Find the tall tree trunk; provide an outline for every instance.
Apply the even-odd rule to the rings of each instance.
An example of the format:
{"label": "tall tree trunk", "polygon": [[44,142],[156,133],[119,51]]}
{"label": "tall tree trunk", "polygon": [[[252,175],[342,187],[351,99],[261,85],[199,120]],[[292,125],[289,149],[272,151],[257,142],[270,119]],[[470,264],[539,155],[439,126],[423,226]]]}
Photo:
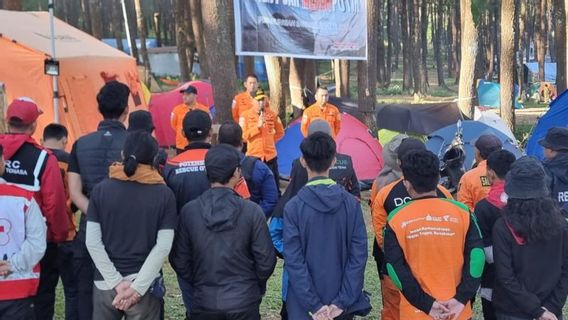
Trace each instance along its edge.
{"label": "tall tree trunk", "polygon": [[501,0],[501,41],[500,80],[500,107],[501,117],[510,129],[514,131],[514,98],[513,94],[514,90],[514,68],[515,70],[514,59],[515,55],[514,50],[514,30],[515,8],[515,0]]}
{"label": "tall tree trunk", "polygon": [[22,0],[3,0],[3,9],[7,10],[22,11]]}
{"label": "tall tree trunk", "polygon": [[368,59],[365,61],[358,61],[358,102],[360,111],[362,111],[365,124],[370,128],[376,127],[374,119],[374,108],[376,100],[376,88],[377,78],[376,74],[377,70],[377,30],[378,12],[379,8],[375,0],[367,0],[367,11],[368,31],[367,35],[368,51]]}
{"label": "tall tree trunk", "polygon": [[[524,84],[525,73],[524,66],[524,61],[525,57],[524,52],[527,44],[526,37],[526,0],[519,0],[519,21],[518,44],[519,64],[518,80],[519,92],[523,98]],[[528,56],[526,56],[527,60],[528,62]],[[565,1],[561,0],[559,1]]]}
{"label": "tall tree trunk", "polygon": [[300,116],[303,109],[302,89],[304,88],[305,84],[305,79],[304,75],[305,69],[305,64],[306,60],[298,58],[291,58],[289,66],[289,87],[291,98],[291,103],[293,107],[293,117],[296,118]]}
{"label": "tall tree trunk", "polygon": [[[454,48],[452,57],[453,61],[453,65],[456,69],[454,73],[455,78],[457,84],[460,80],[461,66],[461,58],[464,53],[462,52],[463,44],[462,46],[463,32],[463,25],[462,21],[463,17],[461,13],[462,13],[462,0],[455,0],[453,11],[453,16],[452,23],[453,21],[452,31]],[[471,1],[467,1],[468,5],[467,10],[469,10],[471,15]],[[477,30],[475,30],[476,49],[477,51]]]}
{"label": "tall tree trunk", "polygon": [[434,45],[434,52],[436,63],[438,83],[439,86],[445,88],[446,86],[444,79],[443,65],[442,48],[442,36],[444,27],[443,12],[443,3],[437,3],[436,6],[436,24],[432,26],[432,30],[435,30]]}
{"label": "tall tree trunk", "polygon": [[[421,14],[420,21],[420,44],[422,59],[422,64],[420,65],[422,78],[421,80],[424,92],[424,95],[428,90],[429,86],[428,75],[428,64],[427,60],[428,52],[428,41],[427,37],[428,29],[428,0],[421,0],[421,4],[420,13]],[[434,26],[431,27],[434,28]]]}
{"label": "tall tree trunk", "polygon": [[401,0],[401,31],[403,46],[403,89],[408,90],[412,88],[413,82],[412,69],[411,56],[412,54],[409,23],[409,9],[410,7],[408,2],[413,0]]}
{"label": "tall tree trunk", "polygon": [[275,113],[280,114],[282,109],[285,109],[285,94],[282,88],[282,59],[275,56],[264,56],[264,59],[266,67],[269,85],[270,95],[270,107]]}
{"label": "tall tree trunk", "polygon": [[102,12],[100,0],[91,0],[89,1],[90,11],[90,15],[92,31],[92,36],[98,39],[102,39],[103,37],[103,31],[102,16]]}
{"label": "tall tree trunk", "polygon": [[539,10],[537,10],[537,30],[535,36],[535,45],[537,57],[539,68],[539,81],[545,81],[545,67],[546,45],[546,38],[547,40],[546,27],[547,22],[546,19],[546,0],[539,0]]}
{"label": "tall tree trunk", "polygon": [[122,10],[121,6],[120,1],[115,1],[117,2],[112,3],[111,9],[112,19],[112,27],[113,35],[117,43],[117,48],[123,52],[124,48],[122,41]]}
{"label": "tall tree trunk", "polygon": [[377,77],[378,83],[380,87],[384,87],[384,82],[386,77],[385,64],[385,60],[384,33],[384,16],[383,12],[384,6],[384,0],[376,0],[377,12]]}
{"label": "tall tree trunk", "polygon": [[141,44],[140,53],[142,57],[145,70],[145,75],[144,82],[148,85],[150,84],[151,68],[150,64],[149,57],[146,46],[146,41],[147,31],[143,9],[141,2],[141,0],[135,0],[135,7],[137,19],[137,27],[139,31],[139,36]]}
{"label": "tall tree trunk", "polygon": [[155,31],[156,39],[156,45],[159,47],[163,46],[162,45],[162,39],[161,20],[161,15],[159,11],[153,13],[153,23]]}
{"label": "tall tree trunk", "polygon": [[89,5],[90,0],[81,0],[81,19],[83,23],[83,25],[82,30],[89,34],[93,33],[91,22],[90,11],[90,3]]}
{"label": "tall tree trunk", "polygon": [[137,44],[138,35],[137,20],[135,5],[134,6],[133,0],[125,0],[125,5],[127,13],[128,20],[128,24],[131,36],[130,45],[129,43],[132,55],[136,60],[139,64],[141,61]]}
{"label": "tall tree trunk", "polygon": [[[394,64],[393,69],[398,71],[399,67],[399,58],[402,50],[401,31],[401,24],[400,5],[400,1],[394,1],[392,4],[392,16],[393,38],[394,56]],[[390,38],[390,32],[389,35]]]}
{"label": "tall tree trunk", "polygon": [[246,75],[255,73],[255,57],[251,56],[245,56],[243,57],[244,63],[244,75],[246,78]]}
{"label": "tall tree trunk", "polygon": [[459,90],[458,105],[462,113],[471,118],[473,118],[475,93],[474,80],[475,64],[478,48],[478,38],[476,25],[474,24],[471,6],[471,0],[461,0],[460,5],[461,27],[461,58],[459,84]]}
{"label": "tall tree trunk", "polygon": [[191,19],[191,12],[193,9],[186,0],[185,1],[186,7],[184,13],[185,13],[184,26],[186,32],[185,33],[187,37],[187,60],[188,68],[190,72],[190,78],[193,71],[194,60],[196,51],[196,43],[192,27]]}
{"label": "tall tree trunk", "polygon": [[566,10],[568,9],[564,0],[555,0],[555,22],[556,49],[557,77],[556,82],[557,88],[557,92],[564,92],[567,88],[567,77],[566,73],[568,72],[567,65],[567,53],[568,55],[566,36],[567,38]]}
{"label": "tall tree trunk", "polygon": [[338,97],[349,97],[349,60],[344,60],[334,59],[334,65],[335,87],[336,85],[335,95]]}
{"label": "tall tree trunk", "polygon": [[201,6],[201,0],[190,0],[191,8],[195,8],[191,12],[191,19],[194,36],[196,41],[196,45],[200,63],[201,73],[200,77],[203,79],[209,78],[209,69],[208,58],[205,50],[204,37],[204,33],[203,17],[199,9]]}
{"label": "tall tree trunk", "polygon": [[189,69],[187,52],[188,54],[188,43],[186,33],[186,24],[185,20],[186,0],[176,0],[175,14],[176,30],[176,45],[178,53],[178,60],[180,68],[180,77],[182,82],[190,81],[190,76],[191,70]]}
{"label": "tall tree trunk", "polygon": [[389,87],[392,75],[393,61],[392,62],[393,56],[393,50],[395,34],[393,24],[394,24],[393,17],[393,7],[392,0],[387,0],[387,17],[386,21],[387,31],[387,52],[385,74],[385,80],[384,87]]}
{"label": "tall tree trunk", "polygon": [[305,87],[311,91],[315,93],[317,86],[316,80],[317,72],[317,60],[311,59],[307,59],[306,61],[305,59],[304,70],[304,75],[303,73]]}
{"label": "tall tree trunk", "polygon": [[447,21],[446,40],[446,54],[448,69],[448,78],[456,78],[454,73],[456,67],[453,62],[453,49],[454,47],[452,30],[453,24],[453,18],[451,10],[451,7],[448,7]]}
{"label": "tall tree trunk", "polygon": [[410,7],[409,16],[413,17],[411,24],[411,34],[413,54],[412,53],[414,86],[414,94],[421,96],[425,95],[426,89],[422,52],[422,29],[420,9],[421,7],[421,0],[413,0],[414,5]]}
{"label": "tall tree trunk", "polygon": [[231,108],[233,95],[237,92],[236,84],[237,82],[234,60],[234,51],[226,49],[231,45],[231,29],[235,26],[230,24],[229,10],[232,3],[228,0],[208,0],[201,3],[203,27],[203,33],[205,37],[205,49],[208,55],[209,66],[209,70],[212,85],[215,104],[219,123],[232,120]]}

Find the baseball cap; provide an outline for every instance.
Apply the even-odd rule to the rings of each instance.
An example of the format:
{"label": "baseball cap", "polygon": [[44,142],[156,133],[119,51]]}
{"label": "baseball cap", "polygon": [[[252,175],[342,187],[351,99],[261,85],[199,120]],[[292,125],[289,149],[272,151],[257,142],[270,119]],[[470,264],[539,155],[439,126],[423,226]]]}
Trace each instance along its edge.
{"label": "baseball cap", "polygon": [[493,152],[502,149],[502,143],[495,135],[489,134],[484,134],[477,139],[475,143],[475,148],[477,148],[482,158],[485,159]]}
{"label": "baseball cap", "polygon": [[187,138],[191,139],[202,138],[206,137],[211,129],[212,123],[209,114],[201,110],[192,110],[186,114],[183,120],[183,130]]}
{"label": "baseball cap", "polygon": [[196,94],[198,93],[197,89],[193,86],[192,87],[191,85],[186,88],[181,89],[179,92],[182,93],[190,94],[194,93],[192,94]]}
{"label": "baseball cap", "polygon": [[208,177],[211,180],[217,181],[224,180],[235,172],[236,168],[240,166],[241,158],[239,152],[232,146],[225,144],[221,144],[211,148],[207,153],[205,157],[205,165]]}
{"label": "baseball cap", "polygon": [[21,97],[12,101],[8,107],[6,116],[8,120],[16,119],[24,125],[28,125],[33,123],[43,112],[31,98],[25,97]]}

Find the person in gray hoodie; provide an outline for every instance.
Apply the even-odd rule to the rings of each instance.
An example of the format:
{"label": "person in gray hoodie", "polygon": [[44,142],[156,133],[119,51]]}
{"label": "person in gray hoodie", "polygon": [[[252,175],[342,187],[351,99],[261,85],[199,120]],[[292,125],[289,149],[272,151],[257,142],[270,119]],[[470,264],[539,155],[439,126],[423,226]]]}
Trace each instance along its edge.
{"label": "person in gray hoodie", "polygon": [[180,214],[178,226],[170,259],[170,263],[178,275],[191,285],[190,295],[191,301],[190,319],[195,320],[207,319],[260,320],[259,306],[266,289],[266,283],[273,271],[276,263],[276,256],[268,230],[265,216],[261,208],[253,202],[242,199],[233,189],[241,177],[240,168],[240,155],[233,146],[222,144],[210,149],[205,158],[205,166],[211,188],[184,206]]}

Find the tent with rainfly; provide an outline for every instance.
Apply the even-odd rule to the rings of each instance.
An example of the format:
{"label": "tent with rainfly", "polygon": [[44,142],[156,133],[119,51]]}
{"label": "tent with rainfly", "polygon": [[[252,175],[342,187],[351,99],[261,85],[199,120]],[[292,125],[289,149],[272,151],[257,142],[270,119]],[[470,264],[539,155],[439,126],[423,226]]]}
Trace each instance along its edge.
{"label": "tent with rainfly", "polygon": [[538,121],[527,143],[526,150],[527,154],[535,156],[541,159],[544,157],[542,145],[541,147],[538,142],[545,137],[548,130],[553,127],[568,127],[568,90],[566,90],[550,104],[550,108]]}
{"label": "tent with rainfly", "polygon": [[[354,117],[346,113],[342,113],[341,130],[336,138],[337,148],[338,152],[352,157],[355,171],[360,181],[369,181],[375,179],[382,168],[384,164],[382,156],[382,147],[369,131],[367,126]],[[301,133],[300,128],[300,121],[298,120],[291,123],[286,130],[284,138],[277,142],[277,146],[279,169],[282,178],[289,178],[293,161],[301,155],[299,147],[304,137]]]}
{"label": "tent with rainfly", "polygon": [[205,106],[209,106],[213,115],[214,111],[213,108],[214,104],[212,88],[211,84],[206,81],[198,80],[188,82],[168,92],[152,94],[149,105],[149,109],[152,114],[153,119],[156,129],[155,134],[158,141],[161,146],[170,146],[175,145],[175,133],[170,124],[171,113],[174,107],[182,103],[183,103],[182,96],[180,90],[191,85],[195,87],[198,90],[197,101]]}
{"label": "tent with rainfly", "polygon": [[[55,18],[55,36],[57,59],[60,64],[60,76],[58,81],[60,102],[58,113],[60,117],[60,122],[68,128],[71,141],[86,133],[96,130],[98,123],[102,118],[98,111],[96,97],[99,90],[107,81],[117,80],[127,85],[131,91],[129,102],[130,111],[146,108],[135,59],[111,47],[82,31],[71,26]],[[5,84],[7,99],[9,101],[22,96],[31,97],[45,113],[38,120],[38,128],[36,135],[41,134],[43,127],[54,121],[52,77],[44,75],[44,60],[51,57],[51,45],[49,29],[49,16],[47,12],[21,12],[0,10],[0,82]]]}

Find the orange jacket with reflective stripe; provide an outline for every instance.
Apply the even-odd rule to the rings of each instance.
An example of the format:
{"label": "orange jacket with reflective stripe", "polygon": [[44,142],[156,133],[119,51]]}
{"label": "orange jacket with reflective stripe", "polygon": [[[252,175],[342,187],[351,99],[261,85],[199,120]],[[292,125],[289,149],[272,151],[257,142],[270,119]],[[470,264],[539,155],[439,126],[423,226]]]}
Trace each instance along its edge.
{"label": "orange jacket with reflective stripe", "polygon": [[[250,94],[245,91],[235,96],[232,103],[232,115],[235,122],[239,123],[241,116],[247,111],[255,106],[254,99]],[[270,105],[269,104],[269,99],[265,99],[264,104],[265,109],[269,109]]]}
{"label": "orange jacket with reflective stripe", "polygon": [[265,123],[260,129],[258,126],[260,116],[255,107],[242,114],[239,123],[243,130],[243,139],[247,144],[247,156],[251,156],[256,157],[266,162],[274,159],[277,155],[276,147],[275,143],[284,136],[284,131],[282,123],[279,117],[270,109],[265,107],[264,112]]}
{"label": "orange jacket with reflective stripe", "polygon": [[301,131],[305,138],[308,134],[308,128],[311,122],[315,119],[322,119],[328,122],[332,130],[332,136],[335,138],[338,134],[340,130],[341,115],[338,108],[332,104],[326,103],[322,109],[318,104],[314,104],[308,108],[304,111],[301,123]]}
{"label": "orange jacket with reflective stripe", "polygon": [[467,205],[470,210],[473,211],[476,204],[488,195],[491,185],[487,176],[487,163],[485,159],[479,163],[477,167],[465,173],[462,177],[459,184],[457,196],[457,200]]}
{"label": "orange jacket with reflective stripe", "polygon": [[188,144],[188,140],[184,137],[183,132],[183,120],[185,116],[189,111],[196,110],[201,110],[207,112],[211,117],[210,111],[208,107],[197,102],[191,107],[183,103],[176,106],[173,110],[171,114],[171,128],[175,131],[176,135],[176,148],[182,150],[186,148]]}

